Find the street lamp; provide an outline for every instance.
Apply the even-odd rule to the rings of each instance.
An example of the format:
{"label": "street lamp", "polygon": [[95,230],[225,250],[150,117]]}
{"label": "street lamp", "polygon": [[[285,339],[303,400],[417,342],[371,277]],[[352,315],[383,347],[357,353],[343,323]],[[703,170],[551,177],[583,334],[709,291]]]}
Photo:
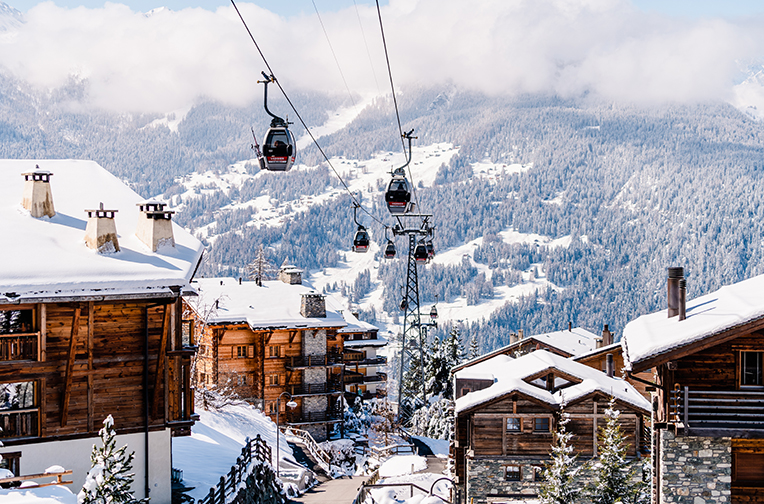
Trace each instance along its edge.
{"label": "street lamp", "polygon": [[276,441],[276,468],[277,478],[279,478],[280,472],[280,453],[279,449],[280,431],[279,424],[280,402],[282,396],[288,396],[290,400],[285,405],[291,409],[296,408],[297,403],[293,401],[290,393],[285,391],[280,394],[277,399],[277,410],[276,415],[277,417],[276,422],[277,426]]}

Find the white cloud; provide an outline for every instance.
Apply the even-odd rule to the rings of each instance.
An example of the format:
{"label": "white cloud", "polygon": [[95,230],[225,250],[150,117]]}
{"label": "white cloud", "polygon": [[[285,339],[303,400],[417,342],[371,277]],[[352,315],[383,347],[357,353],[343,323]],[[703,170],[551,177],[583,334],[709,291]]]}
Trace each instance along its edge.
{"label": "white cloud", "polygon": [[[591,91],[608,99],[644,102],[705,100],[729,97],[739,72],[735,62],[764,56],[764,42],[758,21],[667,19],[637,11],[627,0],[483,0],[477,3],[460,0],[393,0],[382,10],[395,85],[448,82],[492,93],[546,92],[569,96]],[[265,67],[232,7],[222,7],[213,12],[198,8],[157,12],[147,17],[121,4],[109,3],[98,9],[64,9],[47,2],[28,10],[25,23],[14,37],[0,37],[0,64],[21,78],[46,88],[60,85],[73,74],[89,79],[91,100],[98,106],[127,111],[166,111],[181,108],[202,95],[239,105],[261,97],[262,91],[255,82]],[[277,75],[288,89],[311,88],[344,92],[344,86],[316,16],[305,14],[286,19],[250,3],[237,4]],[[354,6],[338,12],[321,14],[350,89],[363,93],[378,91]],[[367,5],[358,5],[377,80],[382,92],[389,88],[376,11]]]}

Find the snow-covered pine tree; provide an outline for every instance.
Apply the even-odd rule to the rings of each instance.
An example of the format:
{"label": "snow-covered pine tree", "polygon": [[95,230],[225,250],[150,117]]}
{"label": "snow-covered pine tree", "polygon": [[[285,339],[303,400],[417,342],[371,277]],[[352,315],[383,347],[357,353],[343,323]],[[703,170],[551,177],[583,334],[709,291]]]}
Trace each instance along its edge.
{"label": "snow-covered pine tree", "polygon": [[578,455],[573,455],[574,447],[570,444],[573,434],[566,431],[566,426],[570,419],[569,414],[564,411],[564,406],[560,411],[554,442],[551,453],[552,460],[546,466],[543,472],[544,480],[539,487],[539,503],[544,504],[574,504],[581,490],[576,480],[581,468],[575,464]]}
{"label": "snow-covered pine tree", "polygon": [[246,272],[248,279],[255,281],[259,286],[264,281],[273,280],[277,271],[276,267],[267,259],[263,245],[260,244],[256,253],[255,259],[246,266]]}
{"label": "snow-covered pine tree", "polygon": [[631,462],[626,459],[626,454],[628,446],[625,442],[625,436],[621,429],[619,421],[620,411],[615,409],[615,398],[612,396],[604,413],[606,420],[605,426],[601,428],[599,434],[600,448],[597,460],[593,465],[594,480],[588,490],[589,496],[593,504],[646,504],[649,500],[642,481],[637,479],[638,461]]}
{"label": "snow-covered pine tree", "polygon": [[442,397],[449,399],[453,399],[453,385],[450,374],[450,370],[462,362],[463,358],[463,351],[460,339],[460,333],[457,327],[454,326],[446,337],[442,341],[434,340],[426,355],[427,358],[425,371],[426,391],[428,398],[442,395]]}
{"label": "snow-covered pine tree", "polygon": [[476,335],[473,335],[470,339],[469,349],[468,354],[468,360],[471,360],[480,356],[480,350]]}
{"label": "snow-covered pine tree", "polygon": [[110,414],[105,420],[99,433],[103,446],[99,448],[94,444],[91,454],[91,469],[88,473],[82,489],[77,496],[78,504],[138,504],[145,503],[149,499],[136,499],[131,491],[134,475],[131,471],[134,452],[126,453],[127,446],[116,449],[116,435],[113,418]]}

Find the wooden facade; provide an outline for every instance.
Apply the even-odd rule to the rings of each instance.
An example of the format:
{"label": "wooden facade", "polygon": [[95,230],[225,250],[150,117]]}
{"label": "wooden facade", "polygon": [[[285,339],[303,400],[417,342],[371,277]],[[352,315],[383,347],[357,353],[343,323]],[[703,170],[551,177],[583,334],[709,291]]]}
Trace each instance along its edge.
{"label": "wooden facade", "polygon": [[[616,376],[621,376],[625,365],[621,343],[601,348],[587,354],[572,358],[576,361],[596,369],[606,372],[607,354],[611,354],[613,358],[613,363],[614,371]],[[627,381],[645,397],[650,400],[654,386],[650,385],[654,379],[653,371],[649,369],[642,372],[624,376],[624,379]]]}
{"label": "wooden facade", "polygon": [[15,354],[12,349],[20,334],[12,332],[0,335],[0,342],[9,350],[0,364],[0,382],[7,387],[12,383],[31,383],[35,393],[31,407],[22,408],[25,412],[15,412],[12,407],[0,411],[3,429],[0,436],[6,446],[46,440],[85,437],[96,435],[104,418],[110,414],[114,417],[118,433],[171,428],[178,434],[186,434],[194,420],[193,391],[190,385],[190,363],[194,348],[181,338],[179,310],[181,302],[177,299],[161,300],[99,301],[0,305],[0,309],[7,318],[25,312],[31,315],[34,324],[24,334],[36,351]]}

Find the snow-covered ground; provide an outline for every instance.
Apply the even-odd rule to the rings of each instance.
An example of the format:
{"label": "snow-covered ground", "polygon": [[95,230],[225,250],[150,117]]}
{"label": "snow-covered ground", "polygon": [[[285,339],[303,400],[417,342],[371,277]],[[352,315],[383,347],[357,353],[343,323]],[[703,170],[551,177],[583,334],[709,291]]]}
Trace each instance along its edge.
{"label": "snow-covered ground", "polygon": [[[197,407],[200,418],[192,428],[191,436],[173,438],[172,454],[173,458],[173,468],[182,469],[184,484],[195,487],[188,495],[197,499],[209,493],[210,488],[217,484],[221,476],[227,474],[241,452],[247,437],[254,439],[258,434],[271,448],[274,454],[276,445],[276,424],[259,410],[244,402],[226,405],[216,410],[207,410]],[[280,460],[291,462],[290,467],[297,464],[285,437],[282,433],[279,442]]]}
{"label": "snow-covered ground", "polygon": [[3,504],[77,504],[77,498],[72,489],[65,486],[59,486],[57,485],[38,488],[34,487],[15,489],[12,490],[0,489],[0,501]]}

